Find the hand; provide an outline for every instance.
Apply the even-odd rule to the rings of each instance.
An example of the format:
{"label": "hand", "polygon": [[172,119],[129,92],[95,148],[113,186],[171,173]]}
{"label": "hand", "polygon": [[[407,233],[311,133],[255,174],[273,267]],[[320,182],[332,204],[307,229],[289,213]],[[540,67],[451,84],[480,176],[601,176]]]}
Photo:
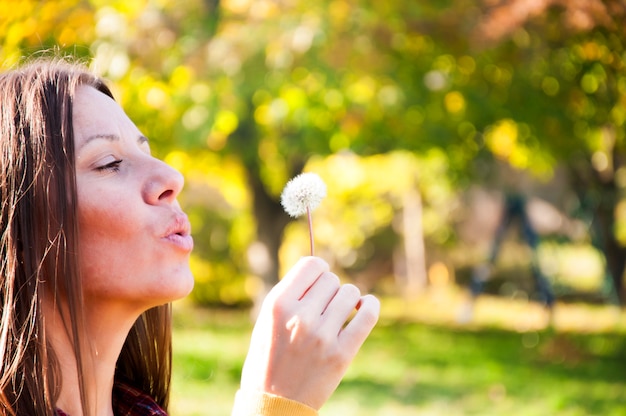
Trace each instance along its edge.
{"label": "hand", "polygon": [[359,289],[350,284],[341,285],[337,276],[329,271],[329,265],[318,257],[305,257],[298,262],[270,292],[263,303],[252,336],[250,349],[243,368],[241,386],[242,390],[255,390],[270,393],[300,402],[319,410],[336,389],[352,360],[378,320],[380,306],[378,300],[371,295],[361,296]]}

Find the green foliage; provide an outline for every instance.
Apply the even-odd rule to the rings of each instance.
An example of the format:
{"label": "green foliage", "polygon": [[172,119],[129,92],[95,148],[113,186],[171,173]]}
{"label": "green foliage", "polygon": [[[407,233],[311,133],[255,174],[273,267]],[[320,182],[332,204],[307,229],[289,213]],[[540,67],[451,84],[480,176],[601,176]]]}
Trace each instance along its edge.
{"label": "green foliage", "polygon": [[42,2],[34,0],[22,1],[0,1],[0,66],[5,67],[14,66],[26,56],[46,54],[67,54],[78,57],[84,58],[89,56],[89,42],[94,38],[94,11],[93,7],[79,0],[63,0],[52,2]]}
{"label": "green foliage", "polygon": [[[448,160],[442,152],[434,149],[420,158],[413,153],[402,151],[365,157],[359,157],[352,153],[341,153],[325,158],[312,158],[305,169],[318,173],[327,184],[328,195],[313,215],[315,234],[318,248],[326,258],[348,270],[365,268],[373,258],[391,258],[395,249],[400,242],[402,233],[398,228],[397,213],[403,209],[406,194],[417,188],[422,196],[422,215],[424,219],[424,238],[433,245],[444,245],[453,232],[447,220],[454,207],[455,194],[448,178]],[[297,221],[287,229],[283,246],[284,264],[290,264],[302,254],[302,247],[307,231],[305,221]]]}

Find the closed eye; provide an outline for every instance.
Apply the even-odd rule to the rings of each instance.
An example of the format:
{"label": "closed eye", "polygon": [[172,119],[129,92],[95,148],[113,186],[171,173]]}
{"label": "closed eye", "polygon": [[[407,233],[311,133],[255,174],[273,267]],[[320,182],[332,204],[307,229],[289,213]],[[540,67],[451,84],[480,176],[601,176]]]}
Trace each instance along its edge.
{"label": "closed eye", "polygon": [[115,172],[119,171],[120,165],[122,163],[122,159],[118,159],[104,165],[96,167],[96,170],[101,171],[111,171]]}

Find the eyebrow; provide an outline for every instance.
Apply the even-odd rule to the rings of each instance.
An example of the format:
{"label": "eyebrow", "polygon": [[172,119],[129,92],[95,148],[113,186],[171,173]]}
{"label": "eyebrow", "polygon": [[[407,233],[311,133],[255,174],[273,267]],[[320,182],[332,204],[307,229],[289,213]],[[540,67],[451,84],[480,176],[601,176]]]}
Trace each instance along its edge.
{"label": "eyebrow", "polygon": [[[113,142],[114,141],[121,141],[120,136],[113,134],[95,134],[90,136],[80,145],[79,149],[85,146],[89,143],[95,140],[100,139],[109,141]],[[137,138],[137,143],[142,144],[150,141],[148,138],[140,134]]]}

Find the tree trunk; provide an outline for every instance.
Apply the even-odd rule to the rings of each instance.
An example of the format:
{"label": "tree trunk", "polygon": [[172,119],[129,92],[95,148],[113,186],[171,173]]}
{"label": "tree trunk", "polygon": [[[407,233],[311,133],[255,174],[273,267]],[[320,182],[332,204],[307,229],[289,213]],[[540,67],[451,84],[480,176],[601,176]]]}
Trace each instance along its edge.
{"label": "tree trunk", "polygon": [[272,287],[279,281],[279,251],[283,236],[284,230],[290,219],[281,207],[280,202],[274,199],[267,192],[259,176],[249,173],[248,179],[253,195],[253,210],[256,221],[256,241],[249,250],[248,257],[251,269],[255,274],[261,278],[262,285],[255,297],[252,315],[256,316],[264,298]]}
{"label": "tree trunk", "polygon": [[422,199],[418,189],[413,189],[406,192],[404,196],[403,219],[404,252],[406,264],[406,280],[405,293],[408,297],[412,297],[416,295],[426,286],[427,282],[426,264],[423,232],[422,215]]}
{"label": "tree trunk", "polygon": [[606,263],[606,273],[611,282],[614,291],[611,295],[615,301],[623,305],[625,300],[623,277],[626,266],[626,247],[622,246],[615,236],[615,215],[616,205],[619,200],[617,186],[613,177],[607,178],[597,174],[593,175],[581,174],[584,170],[574,170],[573,175],[575,191],[578,195],[582,208],[592,216],[590,230],[592,245],[604,254]]}
{"label": "tree trunk", "polygon": [[613,189],[607,189],[601,197],[599,202],[594,211],[594,224],[597,231],[597,239],[599,247],[605,255],[607,270],[612,280],[613,286],[617,300],[620,304],[624,305],[624,293],[623,276],[625,269],[626,250],[615,237],[614,229],[615,227],[615,199],[613,196],[617,191]]}

